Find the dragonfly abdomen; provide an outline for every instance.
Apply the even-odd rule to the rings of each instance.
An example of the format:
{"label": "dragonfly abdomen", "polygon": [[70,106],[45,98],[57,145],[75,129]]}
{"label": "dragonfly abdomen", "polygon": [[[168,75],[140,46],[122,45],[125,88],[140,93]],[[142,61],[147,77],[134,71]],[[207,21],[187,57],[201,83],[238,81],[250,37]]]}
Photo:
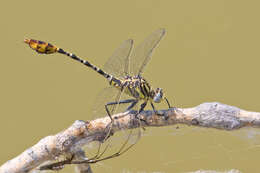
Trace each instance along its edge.
{"label": "dragonfly abdomen", "polygon": [[58,48],[57,47],[52,45],[52,44],[37,40],[31,39],[25,39],[24,42],[28,44],[32,49],[39,53],[46,54],[50,54],[54,53],[58,51]]}
{"label": "dragonfly abdomen", "polygon": [[113,78],[113,77],[99,68],[95,66],[89,62],[78,57],[75,54],[69,53],[60,48],[57,47],[49,43],[37,40],[31,39],[25,39],[24,42],[28,44],[32,49],[39,53],[44,54],[50,54],[58,52],[59,53],[64,54],[77,61],[91,68],[106,78],[110,80]]}
{"label": "dragonfly abdomen", "polygon": [[105,72],[101,69],[95,66],[89,62],[85,60],[80,58],[74,54],[70,53],[67,52],[60,48],[59,47],[57,52],[63,54],[64,54],[77,61],[91,68],[95,71],[102,75],[103,76],[108,79],[112,78],[112,76]]}

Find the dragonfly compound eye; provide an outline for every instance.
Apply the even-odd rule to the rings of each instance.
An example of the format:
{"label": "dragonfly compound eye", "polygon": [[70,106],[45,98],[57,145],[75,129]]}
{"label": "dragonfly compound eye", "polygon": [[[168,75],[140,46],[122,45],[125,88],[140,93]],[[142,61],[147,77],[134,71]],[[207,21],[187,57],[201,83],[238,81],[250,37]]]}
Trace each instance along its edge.
{"label": "dragonfly compound eye", "polygon": [[155,103],[160,103],[162,99],[163,95],[162,89],[161,88],[157,88],[155,92],[155,94],[153,100]]}

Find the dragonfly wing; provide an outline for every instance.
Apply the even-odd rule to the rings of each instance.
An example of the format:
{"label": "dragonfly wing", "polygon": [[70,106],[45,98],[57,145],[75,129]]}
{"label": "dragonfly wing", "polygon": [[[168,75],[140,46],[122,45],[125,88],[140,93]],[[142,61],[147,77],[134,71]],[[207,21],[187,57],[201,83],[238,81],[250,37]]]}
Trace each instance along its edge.
{"label": "dragonfly wing", "polygon": [[[137,142],[139,139],[140,129],[139,128],[131,130],[125,129],[121,129],[121,131],[108,138],[102,145],[100,152],[106,151],[103,156],[104,157],[105,157],[117,152],[123,145],[125,149],[126,148],[132,144]],[[94,104],[94,109],[93,111],[94,119],[98,118],[103,117],[107,114],[105,109],[105,105],[108,103],[115,102],[122,100],[130,99],[130,97],[122,92],[125,90],[121,91],[113,87],[109,87],[104,89],[103,89],[98,96]],[[115,104],[111,106],[108,107],[109,111],[112,115],[120,112],[124,112],[131,103],[127,104]],[[91,147],[94,148],[98,148],[98,143],[94,143],[96,147]],[[132,108],[135,109],[139,109],[136,107]]]}
{"label": "dragonfly wing", "polygon": [[133,40],[130,39],[125,41],[120,45],[120,47],[116,49],[116,50],[113,54],[108,60],[105,64],[103,68],[107,73],[112,75],[116,77],[124,77],[129,74],[129,56],[133,46]]}
{"label": "dragonfly wing", "polygon": [[165,34],[165,29],[159,29],[154,32],[149,36],[139,45],[135,48],[133,50],[131,54],[130,61],[130,74],[133,76],[137,75],[141,75],[143,71],[145,66],[146,66],[150,59],[153,51],[160,41]]}
{"label": "dragonfly wing", "polygon": [[[118,96],[121,95],[121,91],[117,89],[114,87],[110,86],[110,87],[105,88],[99,93],[94,102],[92,113],[93,116],[91,117],[94,119],[100,118],[108,115],[105,109],[105,106],[107,103],[116,101]],[[109,107],[109,111],[112,113],[110,114],[114,114],[113,108],[114,110],[116,105],[114,105]]]}
{"label": "dragonfly wing", "polygon": [[[112,86],[108,86],[110,87],[105,88],[99,93],[94,102],[94,104],[92,110],[92,118],[93,120],[99,118],[106,116],[107,116],[107,113],[105,109],[105,105],[112,102],[117,102],[121,100],[133,99],[133,98],[125,94],[124,91],[119,90],[116,88]],[[122,112],[125,112],[128,107],[131,103],[127,104],[117,104],[109,105],[108,108],[111,115]],[[136,108],[135,106],[134,108]]]}

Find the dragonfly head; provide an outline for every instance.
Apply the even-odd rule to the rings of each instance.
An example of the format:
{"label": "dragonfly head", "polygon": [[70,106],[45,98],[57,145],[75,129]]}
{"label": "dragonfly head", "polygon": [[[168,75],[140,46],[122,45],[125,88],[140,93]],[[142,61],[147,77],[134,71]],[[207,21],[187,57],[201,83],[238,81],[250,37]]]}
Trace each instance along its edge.
{"label": "dragonfly head", "polygon": [[154,93],[153,96],[153,101],[156,103],[160,103],[163,97],[163,92],[161,88],[156,88],[156,90],[152,93]]}

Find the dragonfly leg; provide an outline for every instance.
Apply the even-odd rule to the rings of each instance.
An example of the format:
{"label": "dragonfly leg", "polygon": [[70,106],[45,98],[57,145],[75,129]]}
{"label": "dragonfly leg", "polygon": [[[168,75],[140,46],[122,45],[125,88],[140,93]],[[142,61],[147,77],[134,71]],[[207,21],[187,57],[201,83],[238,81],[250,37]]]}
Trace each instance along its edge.
{"label": "dragonfly leg", "polygon": [[170,104],[167,98],[165,96],[165,99],[169,108],[173,108],[170,106]]}
{"label": "dragonfly leg", "polygon": [[[54,170],[56,166],[57,167],[62,166],[68,164],[79,164],[90,163],[88,164],[96,163],[100,161],[108,160],[109,159],[120,156],[126,152],[131,148],[137,143],[141,136],[141,131],[140,129],[137,138],[134,143],[133,143],[129,146],[126,148],[125,148],[130,139],[132,135],[133,130],[131,130],[126,141],[123,144],[117,152],[109,156],[102,158],[101,159],[102,156],[108,148],[108,145],[106,146],[104,150],[100,153],[100,146],[99,146],[97,154],[94,157],[90,158],[90,159],[77,161],[76,159],[74,162],[73,158],[60,162],[58,162],[44,166],[39,169],[44,170]],[[130,99],[126,100],[122,100],[117,102],[110,102],[105,105],[106,110],[108,114],[112,121],[112,117],[109,111],[108,106],[111,106],[117,104],[124,104],[131,103],[131,105],[126,109],[129,110],[130,110],[137,104],[138,100],[134,99]],[[146,121],[138,117],[138,114],[143,111],[147,104],[147,102],[144,102],[141,106],[136,115],[136,117],[141,121],[145,121],[143,122],[147,123]]]}
{"label": "dragonfly leg", "polygon": [[147,104],[147,102],[143,102],[145,103],[141,104],[141,106],[138,112],[139,113],[143,111]]}
{"label": "dragonfly leg", "polygon": [[107,113],[111,120],[112,122],[112,117],[110,112],[108,108],[110,106],[118,104],[124,104],[133,103],[126,109],[128,110],[132,109],[137,103],[137,100],[135,99],[125,99],[127,100],[122,100],[115,102],[110,102],[105,105],[105,108]]}
{"label": "dragonfly leg", "polygon": [[[111,120],[110,126],[108,127],[109,129],[106,136],[103,141],[104,141],[110,137],[113,133],[114,132],[111,132],[114,120],[115,119],[113,119],[108,107],[111,106],[121,104],[125,104],[132,103],[130,106],[135,102],[136,102],[136,99],[125,99],[127,100],[123,100],[112,102],[110,102],[105,105],[105,109],[107,113]],[[112,111],[114,111],[113,109]]]}
{"label": "dragonfly leg", "polygon": [[132,104],[125,110],[127,111],[131,110],[138,102],[138,100],[133,101]]}
{"label": "dragonfly leg", "polygon": [[[141,113],[143,111],[147,104],[147,102],[143,102],[145,103],[142,103],[140,108],[136,114],[137,115],[135,115],[138,120],[141,121],[143,121],[147,126],[148,124],[146,121],[146,120],[143,119],[138,116],[140,112]],[[145,130],[145,129],[143,126],[142,128]],[[141,127],[141,124],[139,121],[140,124]]]}
{"label": "dragonfly leg", "polygon": [[[94,159],[89,159],[88,161],[78,162],[73,162],[73,164],[77,164],[85,162],[86,163],[94,163],[105,160],[120,156],[121,155],[126,152],[131,148],[137,143],[141,136],[141,131],[140,129],[137,137],[134,143],[133,143],[126,148],[125,148],[132,135],[133,131],[134,130],[130,130],[130,132],[127,139],[120,148],[117,152],[111,155],[100,159],[100,158],[104,153],[103,151],[98,157],[94,157]],[[128,100],[123,100],[116,102],[111,102],[106,104],[106,110],[107,110],[109,114],[108,106],[114,105],[117,104],[124,104],[131,103],[131,105],[125,110],[127,111],[132,109],[138,102],[138,100],[134,99],[126,99]],[[146,103],[143,103],[141,106],[140,110],[137,112],[142,112],[144,108],[146,105]],[[112,119],[111,115],[110,116]],[[105,151],[107,148],[104,150]]]}
{"label": "dragonfly leg", "polygon": [[155,114],[160,116],[164,116],[164,114],[159,112],[159,111],[156,110],[154,104],[152,102],[150,103],[152,107]]}
{"label": "dragonfly leg", "polygon": [[165,99],[168,105],[169,109],[172,108],[176,111],[177,111],[177,109],[174,105],[174,107],[171,106],[167,98],[165,96]]}
{"label": "dragonfly leg", "polygon": [[[141,130],[139,130],[138,135],[134,143],[133,143],[128,146],[127,145],[132,135],[133,131],[134,130],[130,130],[130,132],[126,140],[117,152],[109,156],[102,158],[100,157],[105,153],[106,149],[107,151],[108,145],[101,154],[95,154],[97,155],[91,158],[91,159],[80,161],[71,161],[70,164],[75,164],[90,163],[94,163],[105,160],[120,156],[121,155],[126,152],[136,144],[139,140],[141,136]],[[126,99],[128,100],[123,100],[116,102],[112,102],[105,104],[107,112],[108,110],[108,114],[110,113],[108,109],[108,105],[109,106],[117,104],[124,104],[131,103],[131,104],[127,109],[127,110],[131,110],[138,102],[138,100],[134,99]],[[147,103],[143,104],[138,112],[144,111],[143,110],[146,105],[146,104]],[[110,116],[112,119],[111,115]]]}
{"label": "dragonfly leg", "polygon": [[157,113],[157,112],[152,102],[150,103],[155,114]]}

